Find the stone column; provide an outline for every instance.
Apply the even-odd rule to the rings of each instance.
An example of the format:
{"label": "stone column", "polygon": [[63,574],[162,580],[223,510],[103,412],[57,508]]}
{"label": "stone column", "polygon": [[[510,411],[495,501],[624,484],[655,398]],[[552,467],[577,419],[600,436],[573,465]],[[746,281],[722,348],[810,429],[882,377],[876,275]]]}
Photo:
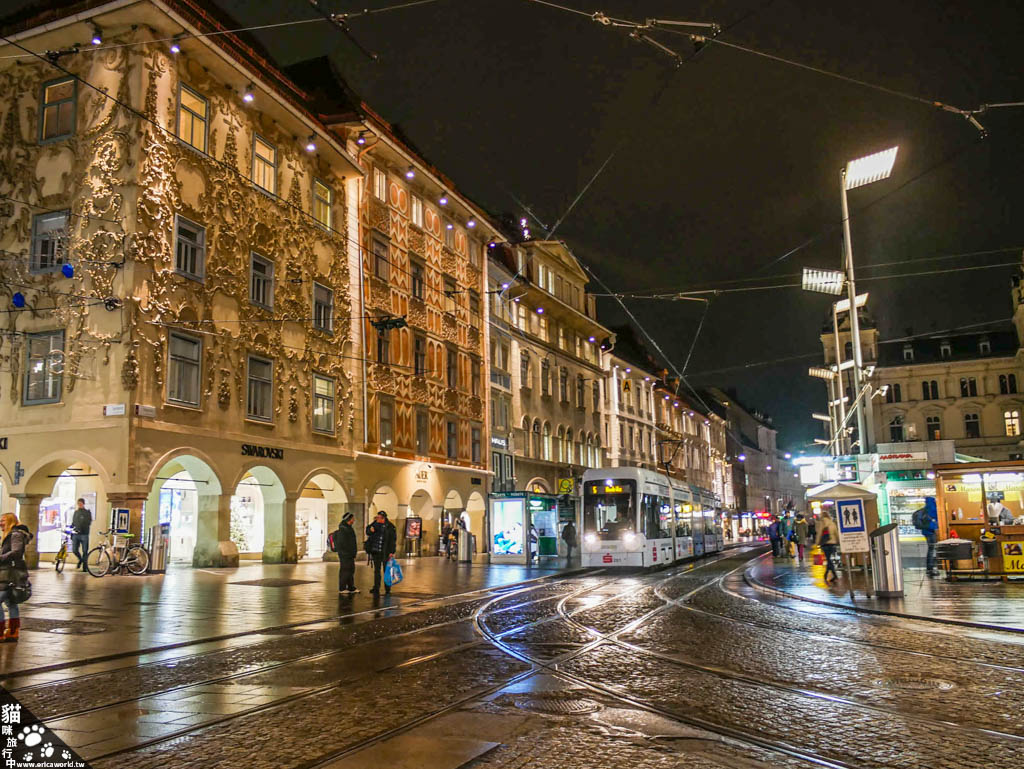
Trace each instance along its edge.
{"label": "stone column", "polygon": [[237,546],[230,538],[230,494],[199,494],[197,500],[197,529],[193,560],[193,567],[236,568],[239,564],[239,555]]}
{"label": "stone column", "polygon": [[297,563],[296,524],[296,505],[299,495],[287,495],[282,502],[269,502],[264,499],[264,526],[265,532],[262,563]]}
{"label": "stone column", "polygon": [[19,521],[27,527],[33,536],[26,546],[25,555],[26,564],[29,569],[38,569],[39,557],[37,546],[39,515],[39,505],[46,496],[39,494],[16,494],[12,496],[19,502]]}

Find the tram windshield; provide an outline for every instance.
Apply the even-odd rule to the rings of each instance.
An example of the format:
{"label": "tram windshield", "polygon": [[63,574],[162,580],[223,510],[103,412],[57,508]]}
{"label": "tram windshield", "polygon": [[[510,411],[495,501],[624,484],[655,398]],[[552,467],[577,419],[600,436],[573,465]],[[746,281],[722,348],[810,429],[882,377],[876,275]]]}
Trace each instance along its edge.
{"label": "tram windshield", "polygon": [[613,540],[621,538],[626,532],[635,532],[635,513],[633,503],[635,496],[635,483],[630,480],[613,480],[586,484],[584,491],[584,533],[594,533],[602,540]]}

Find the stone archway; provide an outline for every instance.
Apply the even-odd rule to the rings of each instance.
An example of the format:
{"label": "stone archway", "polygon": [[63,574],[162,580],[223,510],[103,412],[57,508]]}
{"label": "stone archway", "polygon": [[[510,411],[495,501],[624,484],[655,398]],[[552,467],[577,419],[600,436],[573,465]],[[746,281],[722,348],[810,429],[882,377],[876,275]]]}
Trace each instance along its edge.
{"label": "stone archway", "polygon": [[229,534],[230,512],[230,498],[225,496],[217,473],[206,459],[193,453],[180,453],[163,458],[154,467],[150,481],[150,493],[146,501],[147,526],[169,522],[170,549],[169,560],[186,561],[197,567],[211,567],[238,566],[238,551]]}
{"label": "stone archway", "polygon": [[231,539],[237,543],[241,557],[260,557],[264,563],[294,563],[297,559],[294,506],[296,497],[288,495],[280,478],[271,468],[261,465],[256,465],[247,469],[235,485],[235,492],[231,499]]}
{"label": "stone archway", "polygon": [[474,491],[469,496],[466,503],[466,513],[470,519],[470,529],[477,539],[477,552],[486,552],[489,538],[486,502],[481,492]]}
{"label": "stone archway", "polygon": [[[408,507],[408,517],[418,517],[422,520],[420,550],[420,555],[430,555],[435,554],[440,535],[441,525],[439,517],[435,515],[435,509],[432,497],[425,489],[419,489],[412,495]],[[399,531],[400,535],[404,535],[404,531]]]}
{"label": "stone archway", "polygon": [[337,556],[329,551],[326,546],[326,537],[340,525],[342,517],[348,508],[348,496],[340,480],[327,469],[312,472],[299,488],[295,506],[296,549],[299,560],[306,558],[316,560],[336,560]]}
{"label": "stone archway", "polygon": [[[78,498],[84,498],[86,506],[92,513],[94,523],[90,532],[90,547],[98,536],[98,531],[109,528],[109,510],[111,501],[108,497],[109,479],[105,470],[95,459],[80,451],[62,451],[42,460],[29,472],[23,485],[24,491],[14,496],[18,503],[18,516],[21,523],[28,527],[33,536],[26,548],[25,559],[30,568],[38,568],[40,554],[53,554],[59,549],[63,538],[63,530],[70,525]],[[141,532],[141,506],[132,512],[131,531],[137,535]]]}

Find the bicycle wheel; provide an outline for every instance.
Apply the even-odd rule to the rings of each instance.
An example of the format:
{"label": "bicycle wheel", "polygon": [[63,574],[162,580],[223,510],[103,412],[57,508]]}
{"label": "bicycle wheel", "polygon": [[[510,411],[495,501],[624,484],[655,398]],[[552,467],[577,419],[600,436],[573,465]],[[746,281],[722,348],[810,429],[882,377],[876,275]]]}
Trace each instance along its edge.
{"label": "bicycle wheel", "polygon": [[62,545],[61,549],[58,552],[55,557],[54,564],[56,572],[61,573],[62,572],[67,559],[67,551],[66,546]]}
{"label": "bicycle wheel", "polygon": [[95,577],[101,577],[107,574],[111,567],[111,562],[110,557],[104,548],[99,546],[89,551],[86,562],[86,566],[89,573]]}
{"label": "bicycle wheel", "polygon": [[134,575],[144,574],[149,569],[149,553],[140,545],[135,545],[128,548],[122,561],[121,565]]}

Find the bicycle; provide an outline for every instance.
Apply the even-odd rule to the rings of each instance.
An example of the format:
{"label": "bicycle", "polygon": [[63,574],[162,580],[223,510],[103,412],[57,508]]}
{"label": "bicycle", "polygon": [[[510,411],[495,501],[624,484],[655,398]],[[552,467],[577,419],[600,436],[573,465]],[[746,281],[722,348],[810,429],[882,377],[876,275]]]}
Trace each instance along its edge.
{"label": "bicycle", "polygon": [[[141,544],[131,544],[126,541],[135,535],[129,534],[115,535],[115,541],[112,546],[108,535],[112,532],[108,530],[99,532],[104,539],[101,544],[90,550],[87,556],[86,567],[90,574],[95,577],[102,577],[109,573],[120,573],[125,570],[134,575],[144,574],[149,569],[150,555]],[[123,545],[118,541],[121,537],[126,540]]]}
{"label": "bicycle", "polygon": [[63,537],[61,545],[55,556],[54,563],[55,569],[57,573],[61,573],[67,560],[71,538],[74,531],[71,527],[63,529]]}

